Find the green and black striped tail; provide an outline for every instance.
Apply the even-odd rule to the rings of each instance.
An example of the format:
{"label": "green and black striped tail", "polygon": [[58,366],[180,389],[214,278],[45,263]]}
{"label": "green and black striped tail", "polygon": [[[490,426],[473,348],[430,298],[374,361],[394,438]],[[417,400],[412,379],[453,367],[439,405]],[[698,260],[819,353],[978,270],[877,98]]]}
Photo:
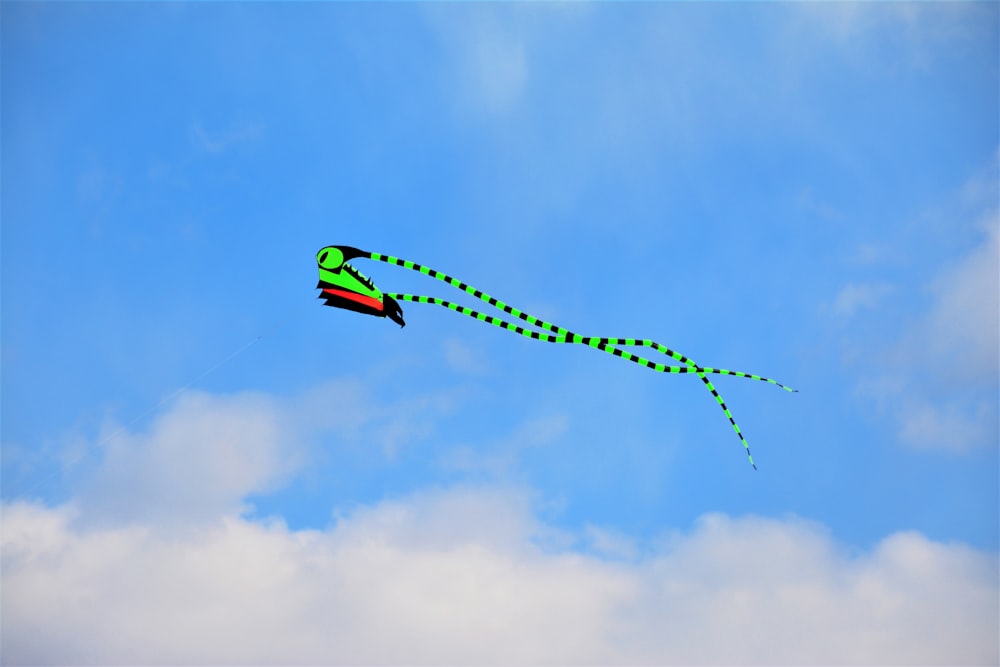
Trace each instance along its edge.
{"label": "green and black striped tail", "polygon": [[[579,344],[593,347],[658,372],[669,373],[695,373],[705,385],[723,411],[744,447],[750,464],[756,469],[748,443],[721,395],[707,376],[711,374],[734,376],[768,383],[790,392],[795,390],[777,381],[754,374],[709,367],[702,367],[686,356],[650,339],[596,337],[582,336],[519,310],[459,280],[441,272],[414,262],[378,253],[370,253],[352,248],[357,257],[364,257],[416,271],[442,281],[542,331],[536,331],[440,298],[387,292],[386,296],[396,300],[437,305],[467,316],[532,339],[553,343]],[[621,347],[648,347],[684,365],[677,366],[655,362],[621,349]]]}

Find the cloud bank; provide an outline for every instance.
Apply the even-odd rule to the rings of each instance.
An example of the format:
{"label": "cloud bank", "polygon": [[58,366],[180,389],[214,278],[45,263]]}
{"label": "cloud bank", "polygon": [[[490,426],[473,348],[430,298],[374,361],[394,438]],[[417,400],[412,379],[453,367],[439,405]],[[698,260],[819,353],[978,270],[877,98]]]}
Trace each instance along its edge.
{"label": "cloud bank", "polygon": [[[981,664],[998,661],[998,556],[962,545],[936,542],[916,532],[896,532],[864,552],[841,545],[821,525],[801,519],[704,514],[690,530],[671,532],[643,544],[613,528],[590,525],[572,533],[544,519],[552,504],[527,487],[490,484],[437,487],[346,509],[331,506],[328,526],[292,530],[281,518],[253,519],[247,516],[247,497],[287,484],[309,463],[309,440],[321,433],[329,446],[362,436],[384,457],[385,433],[365,427],[386,413],[359,383],[346,380],[325,384],[288,400],[250,392],[226,397],[189,391],[145,433],[112,438],[91,480],[70,503],[53,507],[22,500],[2,504],[2,661],[6,664]],[[563,419],[527,423],[517,437],[525,447],[566,427]]]}
{"label": "cloud bank", "polygon": [[291,530],[281,521],[254,522],[232,514],[185,533],[161,530],[154,524],[90,527],[79,522],[82,507],[51,508],[20,502],[3,506],[3,662],[11,664],[457,664],[723,664],[995,664],[998,659],[998,573],[996,557],[960,545],[936,543],[916,533],[893,533],[867,552],[849,552],[820,526],[803,520],[704,515],[693,529],[634,550],[628,559],[596,555],[586,548],[589,533],[575,536],[548,527],[533,510],[529,492],[508,488],[449,488],[359,507],[322,530]]}

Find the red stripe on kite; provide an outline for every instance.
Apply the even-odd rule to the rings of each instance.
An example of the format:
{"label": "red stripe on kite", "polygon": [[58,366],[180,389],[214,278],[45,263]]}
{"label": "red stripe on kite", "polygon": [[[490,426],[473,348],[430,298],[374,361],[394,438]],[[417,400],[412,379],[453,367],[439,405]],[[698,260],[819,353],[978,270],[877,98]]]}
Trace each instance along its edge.
{"label": "red stripe on kite", "polygon": [[372,308],[380,312],[384,309],[382,302],[376,299],[351,292],[329,288],[325,288],[321,291],[335,296],[348,299],[358,303]]}

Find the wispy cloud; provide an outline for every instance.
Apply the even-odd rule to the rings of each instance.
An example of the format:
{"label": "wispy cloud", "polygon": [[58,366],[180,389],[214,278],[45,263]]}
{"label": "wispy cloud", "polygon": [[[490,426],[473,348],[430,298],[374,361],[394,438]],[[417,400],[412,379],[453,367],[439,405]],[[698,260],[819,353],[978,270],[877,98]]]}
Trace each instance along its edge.
{"label": "wispy cloud", "polygon": [[[880,320],[883,331],[892,331],[885,341],[863,336],[848,346],[848,358],[858,360],[861,356],[852,350],[864,346],[869,363],[875,353],[878,362],[870,365],[857,385],[858,396],[871,401],[896,422],[900,441],[917,447],[946,449],[957,451],[997,444],[998,422],[997,396],[1000,389],[1000,259],[1000,215],[996,207],[995,168],[986,175],[975,176],[961,188],[955,210],[948,219],[952,230],[971,230],[979,239],[964,254],[942,265],[924,283],[922,293],[903,295],[904,287],[888,282],[848,284],[841,289],[828,308],[844,326]],[[880,315],[879,308],[890,295],[917,300],[923,297],[926,305],[907,320],[899,316],[899,309],[891,309],[895,323]]]}
{"label": "wispy cloud", "polygon": [[907,532],[891,534],[869,551],[853,554],[817,525],[797,519],[734,518],[718,514],[705,515],[690,532],[676,533],[635,560],[627,540],[596,537],[618,553],[613,560],[546,545],[549,528],[533,513],[530,497],[520,490],[457,488],[414,495],[356,509],[325,530],[291,530],[279,521],[255,523],[229,515],[206,529],[180,536],[159,534],[155,525],[85,530],[72,520],[72,510],[17,503],[3,506],[3,660],[12,663],[202,663],[208,662],[474,664],[494,663],[821,664],[995,663],[998,658],[997,557]]}
{"label": "wispy cloud", "polygon": [[446,46],[454,51],[457,82],[457,98],[464,107],[491,116],[501,116],[513,110],[522,103],[530,79],[531,51],[536,39],[532,26],[537,22],[531,18],[535,11],[518,8],[489,6],[442,11],[440,7],[430,6],[425,9],[425,16],[444,39]]}
{"label": "wispy cloud", "polygon": [[1000,372],[1000,244],[1000,212],[995,209],[984,214],[979,221],[982,238],[979,244],[952,266],[947,267],[936,276],[930,286],[934,299],[934,304],[924,321],[917,345],[927,348],[934,363],[942,374],[950,375],[960,382],[995,383]]}
{"label": "wispy cloud", "polygon": [[172,145],[169,152],[151,155],[148,159],[146,176],[149,183],[159,187],[189,189],[199,177],[199,170],[213,161],[230,158],[259,144],[265,135],[265,124],[254,121],[232,120],[217,126],[208,127],[199,121],[193,121],[177,131],[187,134],[188,146],[184,150]]}
{"label": "wispy cloud", "polygon": [[988,3],[798,3],[788,6],[797,32],[811,35],[812,39],[827,38],[837,45],[845,56],[853,58],[862,67],[865,56],[871,56],[875,49],[885,46],[887,38],[891,41],[896,62],[883,61],[882,66],[902,65],[920,68],[928,65],[934,52],[943,44],[959,45],[977,33],[985,32],[996,20],[995,8],[991,8]]}
{"label": "wispy cloud", "polygon": [[220,155],[239,147],[248,145],[260,139],[263,134],[263,125],[259,123],[241,122],[234,122],[227,126],[216,130],[208,130],[200,122],[194,122],[189,129],[189,133],[192,144],[199,152],[211,155]]}
{"label": "wispy cloud", "polygon": [[934,300],[930,308],[916,324],[905,333],[896,346],[903,364],[897,371],[901,379],[900,392],[893,398],[911,397],[895,404],[894,414],[900,425],[900,435],[905,442],[924,447],[942,447],[959,450],[985,445],[996,446],[998,434],[997,396],[1000,371],[998,360],[1000,317],[997,286],[1000,282],[1000,263],[998,259],[998,228],[1000,221],[995,211],[989,214],[989,228],[979,244],[955,264],[942,270],[929,285]]}
{"label": "wispy cloud", "polygon": [[445,360],[449,367],[460,373],[472,375],[480,375],[486,372],[489,366],[487,362],[480,353],[472,348],[461,339],[456,337],[448,337],[443,342]]}
{"label": "wispy cloud", "polygon": [[885,283],[866,284],[862,283],[851,283],[844,286],[834,299],[832,306],[832,314],[844,320],[850,320],[858,311],[874,309],[879,306],[880,302],[895,291],[892,285]]}
{"label": "wispy cloud", "polygon": [[443,458],[441,462],[445,468],[470,472],[484,472],[501,478],[511,473],[517,466],[523,453],[529,449],[545,445],[558,439],[569,430],[569,420],[565,414],[551,414],[546,416],[530,419],[520,424],[508,435],[498,438],[486,438],[485,441],[459,446],[449,451]]}

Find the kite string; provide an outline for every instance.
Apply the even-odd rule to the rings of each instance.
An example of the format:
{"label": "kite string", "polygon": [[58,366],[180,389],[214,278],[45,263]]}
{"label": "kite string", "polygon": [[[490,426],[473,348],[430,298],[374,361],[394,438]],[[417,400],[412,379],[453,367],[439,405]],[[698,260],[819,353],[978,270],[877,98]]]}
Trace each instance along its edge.
{"label": "kite string", "polygon": [[[99,440],[95,447],[99,449],[112,442],[128,429],[147,416],[179,396],[190,390],[193,386],[254,346],[262,339],[288,323],[286,320],[260,334],[238,348],[191,380],[171,392],[130,420]],[[37,479],[26,487],[12,494],[13,499],[24,496],[59,475],[62,469],[58,468]],[[67,462],[64,468],[78,464],[87,454],[89,447]]]}
{"label": "kite string", "polygon": [[128,422],[122,425],[117,429],[98,443],[98,447],[107,444],[121,433],[148,415],[187,391],[193,386],[259,342],[263,336],[263,333],[243,345],[193,379],[173,391],[164,397],[160,401],[148,408]]}

